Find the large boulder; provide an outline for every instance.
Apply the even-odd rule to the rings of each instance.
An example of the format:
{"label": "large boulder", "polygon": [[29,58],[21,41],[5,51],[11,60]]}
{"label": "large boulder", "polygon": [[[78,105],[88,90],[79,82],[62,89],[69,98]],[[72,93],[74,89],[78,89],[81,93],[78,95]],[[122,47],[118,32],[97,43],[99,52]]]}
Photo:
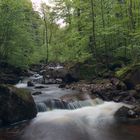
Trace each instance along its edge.
{"label": "large boulder", "polygon": [[14,123],[25,120],[31,119],[35,117],[37,113],[36,106],[32,97],[30,93],[27,91],[23,89],[18,89],[10,85],[0,85],[0,120],[2,121],[2,125],[6,125]]}
{"label": "large boulder", "polygon": [[125,85],[126,84],[128,89],[134,89],[136,85],[140,84],[140,64],[136,64],[128,67],[123,68],[116,72],[116,76],[124,81]]}
{"label": "large boulder", "polygon": [[7,84],[14,84],[18,83],[21,79],[19,75],[18,77],[15,73],[6,72],[0,71],[0,83]]}
{"label": "large boulder", "polygon": [[43,73],[43,77],[46,84],[50,83],[54,84],[55,83],[61,83],[63,82],[68,84],[73,82],[77,82],[78,81],[78,77],[77,77],[76,73],[66,68],[56,68],[46,67],[46,69]]}
{"label": "large boulder", "polygon": [[69,68],[69,73],[75,77],[80,80],[89,80],[93,79],[93,78],[95,75],[95,65],[86,63],[87,62],[82,63],[78,62],[80,63],[76,63],[75,65],[69,66],[68,70]]}
{"label": "large boulder", "polygon": [[31,81],[28,81],[27,84],[28,87],[32,87],[36,85]]}
{"label": "large boulder", "polygon": [[138,107],[132,107],[134,108],[130,107],[132,108],[124,106],[122,107],[118,110],[116,111],[114,115],[117,121],[121,122],[128,123],[140,124],[140,108]]}
{"label": "large boulder", "polygon": [[7,84],[14,84],[18,83],[21,79],[21,76],[25,76],[27,75],[28,77],[28,71],[25,70],[18,67],[16,67],[10,64],[4,62],[0,62],[0,83]]}

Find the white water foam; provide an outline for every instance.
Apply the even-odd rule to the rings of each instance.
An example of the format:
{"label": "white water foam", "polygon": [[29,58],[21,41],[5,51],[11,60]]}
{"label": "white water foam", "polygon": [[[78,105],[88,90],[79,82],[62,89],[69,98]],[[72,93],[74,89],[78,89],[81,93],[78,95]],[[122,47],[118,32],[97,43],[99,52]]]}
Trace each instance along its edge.
{"label": "white water foam", "polygon": [[43,113],[39,113],[38,115],[31,123],[26,129],[24,134],[22,140],[115,140],[106,136],[109,134],[110,136],[110,132],[108,132],[108,129],[110,125],[114,122],[114,118],[113,116],[116,111],[122,106],[125,105],[121,103],[107,102],[103,103],[103,104],[91,107],[84,107],[80,109],[72,110],[56,110],[48,112]]}
{"label": "white water foam", "polygon": [[15,85],[15,87],[20,88],[27,88],[27,83],[19,83]]}

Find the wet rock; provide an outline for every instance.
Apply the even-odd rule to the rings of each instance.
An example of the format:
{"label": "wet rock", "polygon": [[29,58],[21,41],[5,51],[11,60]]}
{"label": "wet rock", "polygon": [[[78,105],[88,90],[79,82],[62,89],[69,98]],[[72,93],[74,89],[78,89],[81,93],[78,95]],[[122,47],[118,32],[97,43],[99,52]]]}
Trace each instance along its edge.
{"label": "wet rock", "polygon": [[130,104],[135,104],[136,103],[136,99],[135,98],[131,96],[127,96],[127,97],[122,98],[121,102],[127,103]]}
{"label": "wet rock", "polygon": [[61,84],[62,83],[62,79],[58,78],[56,79],[48,77],[48,79],[47,77],[44,81],[44,84]]}
{"label": "wet rock", "polygon": [[7,84],[14,84],[18,83],[21,79],[21,78],[14,74],[2,73],[0,75],[0,83]]}
{"label": "wet rock", "polygon": [[68,73],[62,78],[64,83],[69,84],[73,83],[74,82],[78,82],[78,78],[77,78],[71,74],[69,73]]}
{"label": "wet rock", "polygon": [[136,112],[133,110],[129,110],[128,113],[128,117],[133,117],[131,118],[136,117]]}
{"label": "wet rock", "polygon": [[120,80],[116,78],[111,78],[110,81],[113,85],[115,85],[117,90],[126,90],[127,88],[125,84],[126,83],[124,83]]}
{"label": "wet rock", "polygon": [[35,86],[35,89],[40,89],[47,88],[45,86]]}
{"label": "wet rock", "polygon": [[32,87],[36,85],[31,81],[28,81],[27,84],[28,87]]}
{"label": "wet rock", "polygon": [[21,135],[25,129],[29,124],[30,121],[26,121],[15,125],[12,125],[8,127],[3,127],[5,128],[0,129],[0,140],[20,140],[21,139]]}
{"label": "wet rock", "polygon": [[40,71],[39,74],[42,75],[47,71],[44,69]]}
{"label": "wet rock", "polygon": [[[57,84],[61,84],[62,82],[65,83],[69,84],[73,82],[77,82],[78,81],[77,74],[72,71],[68,68],[61,66],[52,67],[50,66],[46,66],[45,71],[42,72],[44,81],[44,83],[48,84],[52,83],[52,84],[56,83]],[[55,81],[50,81],[53,80]]]}
{"label": "wet rock", "polygon": [[0,83],[7,84],[16,84],[22,79],[21,76],[26,76],[28,72],[27,71],[22,69],[18,67],[16,67],[10,64],[3,62],[1,62],[0,65]]}
{"label": "wet rock", "polygon": [[29,70],[27,70],[28,74],[28,76],[32,76],[36,74],[36,72]]}
{"label": "wet rock", "polygon": [[68,66],[68,73],[70,73],[71,74],[73,78],[77,79],[78,81],[81,80],[86,80],[84,79],[88,80],[91,79],[89,80],[93,79],[93,78],[95,75],[95,66],[92,61],[92,63],[89,63],[85,61],[86,62],[81,62],[74,64]]}
{"label": "wet rock", "polygon": [[102,80],[100,81],[102,82],[99,81],[96,83],[92,85],[91,86],[93,95],[95,93],[106,93],[110,91],[116,90],[116,86],[108,79],[104,79]]}
{"label": "wet rock", "polygon": [[108,71],[108,70],[104,72],[100,75],[98,75],[104,78],[109,78],[113,77],[114,73],[112,71]]}
{"label": "wet rock", "polygon": [[61,84],[60,83],[59,88],[65,88],[66,86],[66,84]]}
{"label": "wet rock", "polygon": [[0,127],[2,127],[2,120],[0,120]]}
{"label": "wet rock", "polygon": [[140,93],[140,84],[138,84],[135,86],[135,90]]}
{"label": "wet rock", "polygon": [[58,84],[60,84],[64,81],[62,79],[58,78],[57,77],[56,82]]}
{"label": "wet rock", "polygon": [[113,63],[110,63],[109,65],[109,69],[112,71],[114,71],[119,68],[122,68],[123,64],[122,61],[117,61]]}
{"label": "wet rock", "polygon": [[140,83],[140,64],[137,64],[127,67],[121,69],[116,72],[116,76],[120,79],[122,79],[126,85],[128,89],[134,89],[136,85]]}
{"label": "wet rock", "polygon": [[0,120],[2,120],[3,125],[6,125],[14,123],[25,120],[31,119],[35,117],[37,113],[36,106],[33,99],[31,95],[28,91],[22,89],[18,89],[12,86],[8,85],[0,85]]}
{"label": "wet rock", "polygon": [[136,90],[129,90],[128,92],[130,96],[136,97],[138,94]]}
{"label": "wet rock", "polygon": [[119,120],[122,121],[126,121],[129,116],[129,113],[128,113],[130,110],[130,108],[124,106],[122,107],[116,112],[114,116]]}
{"label": "wet rock", "polygon": [[47,66],[46,69],[43,74],[44,78],[50,78],[55,79],[64,77],[64,75],[68,72],[64,69],[58,69],[52,68]]}
{"label": "wet rock", "polygon": [[132,108],[124,106],[120,108],[115,114],[116,115],[114,115],[117,120],[118,121],[128,123],[138,123],[136,124],[140,123],[140,107],[132,107],[134,108],[130,107]]}
{"label": "wet rock", "polygon": [[44,84],[57,84],[57,81],[56,80],[51,78],[48,78],[44,80]]}
{"label": "wet rock", "polygon": [[39,95],[43,93],[41,92],[36,92],[32,93],[32,95]]}
{"label": "wet rock", "polygon": [[91,82],[81,82],[75,83],[68,85],[65,86],[65,88],[69,88],[74,89],[80,91],[80,93],[85,93],[91,96],[91,97],[95,97],[95,96],[102,99],[106,101],[110,101],[121,102],[132,104],[139,103],[140,101],[140,94],[135,90],[126,90],[126,87],[124,83],[120,80],[116,78],[112,78],[110,79],[97,79]]}
{"label": "wet rock", "polygon": [[32,81],[34,83],[38,83],[42,84],[44,81],[43,76],[42,76],[38,74],[34,74],[31,78],[30,76],[30,81]]}
{"label": "wet rock", "polygon": [[39,73],[43,68],[44,66],[45,65],[41,63],[39,64],[34,64],[30,66],[30,69],[31,71]]}

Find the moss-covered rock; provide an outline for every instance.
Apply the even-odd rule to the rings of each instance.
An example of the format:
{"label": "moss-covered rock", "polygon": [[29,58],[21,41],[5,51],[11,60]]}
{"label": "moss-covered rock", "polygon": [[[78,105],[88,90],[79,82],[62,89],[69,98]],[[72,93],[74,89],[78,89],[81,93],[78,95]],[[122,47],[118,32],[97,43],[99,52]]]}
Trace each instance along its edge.
{"label": "moss-covered rock", "polygon": [[140,84],[139,84],[135,86],[135,90],[139,93],[140,93]]}
{"label": "moss-covered rock", "polygon": [[25,120],[31,119],[35,117],[37,113],[36,106],[32,97],[30,93],[27,91],[23,89],[18,89],[10,85],[0,85],[0,120],[2,121],[2,125],[6,125],[14,123]]}
{"label": "moss-covered rock", "polygon": [[15,84],[17,83],[21,80],[21,76],[25,76],[28,75],[28,71],[22,69],[18,67],[16,67],[7,63],[3,62],[0,62],[0,84]]}
{"label": "moss-covered rock", "polygon": [[127,86],[128,89],[133,89],[136,85],[140,84],[140,64],[136,64],[134,65],[128,66],[121,69],[116,72],[116,76],[120,79],[124,81]]}
{"label": "moss-covered rock", "polygon": [[122,63],[124,62],[117,60],[119,61],[116,61],[112,63],[109,64],[109,69],[112,71],[114,71],[119,68],[122,68],[124,64]]}
{"label": "moss-covered rock", "polygon": [[79,80],[86,80],[84,79],[89,80],[93,79],[94,75],[95,77],[95,73],[96,69],[95,71],[95,65],[83,63],[76,63],[76,64],[69,67],[68,69],[70,73],[74,73],[72,74],[77,76]]}

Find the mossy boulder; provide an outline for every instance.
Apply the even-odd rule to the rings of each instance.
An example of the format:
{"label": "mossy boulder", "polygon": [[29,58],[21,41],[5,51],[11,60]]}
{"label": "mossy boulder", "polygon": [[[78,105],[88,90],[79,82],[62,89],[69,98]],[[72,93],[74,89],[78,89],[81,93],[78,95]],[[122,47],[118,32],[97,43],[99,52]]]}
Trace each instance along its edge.
{"label": "mossy boulder", "polygon": [[139,84],[135,86],[135,90],[139,93],[140,93],[140,84]]}
{"label": "mossy boulder", "polygon": [[25,120],[31,119],[35,117],[37,113],[36,106],[32,97],[30,93],[30,92],[27,91],[23,89],[18,89],[10,85],[0,85],[0,119],[2,123],[2,125],[7,125],[18,122]]}
{"label": "mossy boulder", "polygon": [[116,61],[114,62],[109,64],[109,69],[112,71],[114,71],[119,68],[122,68],[124,64],[123,63],[122,61]]}
{"label": "mossy boulder", "polygon": [[125,67],[121,69],[116,72],[116,76],[120,79],[124,81],[124,82],[127,86],[128,89],[134,89],[136,85],[140,84],[140,64],[136,64],[134,65]]}
{"label": "mossy boulder", "polygon": [[16,67],[10,64],[4,62],[0,62],[0,83],[3,84],[13,84],[11,85],[18,83],[21,79],[22,76],[24,76],[28,75],[28,71],[20,68],[18,67]]}
{"label": "mossy boulder", "polygon": [[75,71],[72,71],[66,68],[67,67],[56,69],[58,68],[54,68],[46,67],[44,73],[43,71],[43,75],[44,83],[47,84],[58,84],[63,82],[69,84],[75,82],[79,81],[78,80],[77,73],[76,75]]}
{"label": "mossy boulder", "polygon": [[140,124],[140,107],[136,106],[132,108],[126,106],[122,106],[119,110],[116,111],[114,115],[117,121],[123,123],[136,124]]}
{"label": "mossy boulder", "polygon": [[84,63],[79,63],[81,62],[77,63],[74,65],[70,67],[69,68],[70,73],[74,73],[72,74],[77,76],[79,80],[85,80],[85,79],[89,80],[93,79],[93,78],[95,75],[95,65],[88,64]]}

